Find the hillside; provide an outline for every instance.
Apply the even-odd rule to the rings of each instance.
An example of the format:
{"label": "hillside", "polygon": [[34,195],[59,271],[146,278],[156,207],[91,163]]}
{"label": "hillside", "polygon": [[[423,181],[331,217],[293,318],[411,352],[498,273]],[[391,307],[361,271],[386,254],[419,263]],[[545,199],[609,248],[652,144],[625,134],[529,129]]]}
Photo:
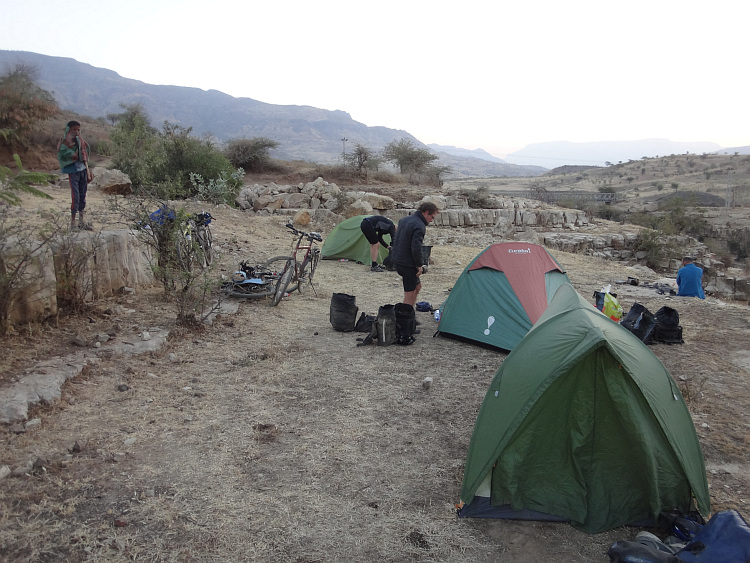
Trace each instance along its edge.
{"label": "hillside", "polygon": [[[357,142],[377,151],[394,140],[408,139],[418,146],[427,147],[407,131],[376,126],[372,127],[356,121],[345,111],[331,111],[308,106],[276,105],[247,98],[236,98],[215,90],[206,91],[196,88],[154,85],[122,77],[117,73],[68,58],[54,57],[27,52],[0,50],[0,70],[21,62],[37,70],[39,86],[53,93],[62,109],[98,118],[122,112],[122,104],[140,104],[146,111],[153,125],[158,128],[166,121],[191,128],[196,136],[210,135],[221,141],[238,138],[266,137],[281,143],[272,153],[274,157],[286,160],[302,160],[327,164],[339,162],[345,145],[351,150]],[[454,156],[440,165],[455,167],[461,176],[526,176],[540,173],[540,168],[498,163],[497,167],[481,159]]]}

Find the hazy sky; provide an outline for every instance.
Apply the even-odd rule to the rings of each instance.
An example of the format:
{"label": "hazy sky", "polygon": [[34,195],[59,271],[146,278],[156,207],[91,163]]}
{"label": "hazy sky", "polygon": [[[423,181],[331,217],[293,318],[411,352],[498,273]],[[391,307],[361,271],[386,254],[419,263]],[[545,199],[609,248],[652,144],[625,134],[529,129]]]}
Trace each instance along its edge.
{"label": "hazy sky", "polygon": [[423,142],[483,149],[499,157],[534,142],[561,141],[583,142],[667,138],[674,141],[711,141],[726,147],[750,145],[750,120],[747,65],[750,2],[744,0],[701,2],[693,0],[570,1],[412,0],[361,2],[330,0],[213,0],[97,0],[93,2],[54,2],[50,0],[0,0],[3,27],[0,48],[68,57],[148,83],[213,89],[274,104],[308,105],[329,110],[344,110],[362,124],[406,130]]}

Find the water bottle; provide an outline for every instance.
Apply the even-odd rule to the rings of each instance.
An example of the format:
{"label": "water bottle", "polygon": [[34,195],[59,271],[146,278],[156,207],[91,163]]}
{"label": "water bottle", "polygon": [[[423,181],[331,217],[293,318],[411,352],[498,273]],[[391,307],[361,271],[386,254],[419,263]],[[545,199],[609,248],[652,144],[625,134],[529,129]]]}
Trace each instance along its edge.
{"label": "water bottle", "polygon": [[439,309],[434,311],[434,318],[436,322],[439,322],[441,317],[441,312]]}

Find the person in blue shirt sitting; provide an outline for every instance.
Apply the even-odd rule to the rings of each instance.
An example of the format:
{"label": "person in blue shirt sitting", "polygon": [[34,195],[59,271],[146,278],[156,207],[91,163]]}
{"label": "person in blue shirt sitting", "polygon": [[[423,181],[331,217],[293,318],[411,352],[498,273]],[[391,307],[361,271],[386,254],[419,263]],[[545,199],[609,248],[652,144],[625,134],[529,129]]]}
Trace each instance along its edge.
{"label": "person in blue shirt sitting", "polygon": [[684,257],[682,261],[683,267],[679,269],[676,281],[678,288],[678,296],[687,296],[698,297],[704,300],[705,294],[702,285],[703,270],[695,264],[692,257]]}

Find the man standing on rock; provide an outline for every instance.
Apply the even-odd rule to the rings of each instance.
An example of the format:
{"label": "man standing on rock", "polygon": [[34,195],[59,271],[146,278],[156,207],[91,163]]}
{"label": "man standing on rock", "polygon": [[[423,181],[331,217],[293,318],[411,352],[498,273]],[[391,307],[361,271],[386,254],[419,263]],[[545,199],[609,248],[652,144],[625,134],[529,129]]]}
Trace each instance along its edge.
{"label": "man standing on rock", "polygon": [[381,245],[390,251],[391,246],[383,240],[383,235],[389,235],[391,243],[395,237],[396,227],[392,220],[384,216],[378,215],[373,215],[363,219],[360,226],[362,232],[370,244],[371,264],[371,271],[376,272],[380,272],[385,271],[378,263],[379,248]]}
{"label": "man standing on rock", "polygon": [[427,225],[439,214],[436,204],[429,202],[425,202],[420,205],[415,213],[400,220],[398,226],[395,237],[392,243],[391,257],[397,272],[403,278],[404,297],[403,302],[414,307],[417,301],[417,297],[421,288],[420,276],[425,270],[423,254],[423,243]]}
{"label": "man standing on rock", "polygon": [[695,264],[692,257],[683,257],[683,267],[679,269],[676,281],[678,288],[678,296],[690,296],[705,299],[705,294],[702,285],[702,280],[703,270]]}
{"label": "man standing on rock", "polygon": [[93,174],[90,169],[88,160],[90,151],[89,145],[80,135],[81,124],[76,121],[71,121],[66,124],[65,135],[58,145],[57,156],[62,172],[68,174],[71,191],[71,228],[75,228],[76,214],[79,221],[78,225],[79,229],[92,230],[92,226],[84,221],[84,211],[86,207],[87,184],[93,179]]}

